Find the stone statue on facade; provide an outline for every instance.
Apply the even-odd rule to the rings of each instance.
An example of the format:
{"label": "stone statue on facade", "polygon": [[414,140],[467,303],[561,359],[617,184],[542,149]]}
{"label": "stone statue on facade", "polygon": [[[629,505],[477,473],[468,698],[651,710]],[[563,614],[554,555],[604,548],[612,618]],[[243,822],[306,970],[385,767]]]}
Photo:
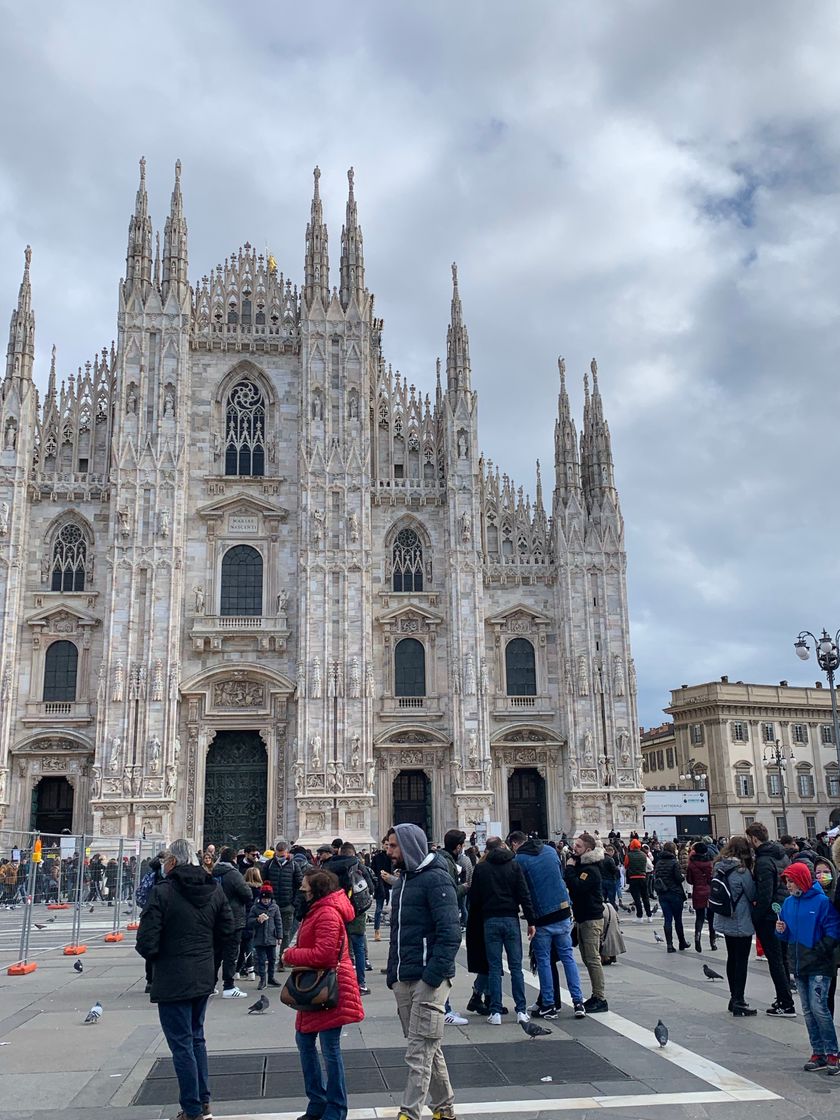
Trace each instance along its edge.
{"label": "stone statue on facade", "polygon": [[174,418],[175,412],[175,400],[174,393],[170,390],[166,390],[164,398],[163,418]]}
{"label": "stone statue on facade", "polygon": [[173,744],[173,759],[176,766],[179,762],[181,753],[181,742],[179,737],[175,737]]}
{"label": "stone statue on facade", "polygon": [[617,744],[621,763],[625,766],[629,764],[631,760],[631,756],[629,748],[629,735],[626,729],[621,729],[617,738]]}
{"label": "stone statue on facade", "polygon": [[122,780],[122,794],[123,798],[130,799],[132,796],[132,775],[130,766],[123,769]]}
{"label": "stone statue on facade", "polygon": [[468,458],[469,447],[466,434],[463,430],[459,432],[457,440],[458,454],[458,459],[464,459]]}
{"label": "stone statue on facade", "polygon": [[288,593],[285,589],[281,589],[277,595],[277,614],[282,615],[287,613],[288,601]]}
{"label": "stone statue on facade", "polygon": [[196,585],[193,590],[194,600],[194,610],[197,615],[201,615],[204,613],[205,603],[205,594],[203,585]]}
{"label": "stone statue on facade", "polygon": [[134,384],[132,382],[129,386],[126,401],[126,413],[129,415],[134,415],[137,411],[137,405],[138,399]]}
{"label": "stone statue on facade", "polygon": [[460,761],[455,759],[450,762],[450,769],[453,789],[457,792],[461,791],[463,787],[462,768]]}
{"label": "stone statue on facade", "polygon": [[149,741],[149,772],[152,774],[158,774],[160,771],[161,759],[161,742],[156,734]]}
{"label": "stone statue on facade", "polygon": [[114,774],[118,773],[119,769],[122,744],[122,740],[120,736],[116,735],[112,737],[110,750],[108,760],[108,769],[109,773]]}
{"label": "stone statue on facade", "polygon": [[584,733],[584,744],[583,761],[585,766],[592,766],[595,760],[593,742],[593,735],[590,729]]}
{"label": "stone statue on facade", "polygon": [[173,764],[166,765],[166,774],[164,795],[168,799],[174,799],[176,794],[177,786],[177,767]]}
{"label": "stone statue on facade", "polygon": [[119,535],[124,538],[130,537],[131,532],[131,527],[130,523],[129,512],[127,508],[122,507],[117,510],[118,528]]}
{"label": "stone statue on facade", "polygon": [[478,769],[479,763],[479,756],[478,735],[475,730],[471,730],[468,734],[468,759],[469,767],[472,771]]}
{"label": "stone statue on facade", "polygon": [[5,804],[6,799],[8,772],[8,768],[0,768],[0,804]]}
{"label": "stone statue on facade", "polygon": [[296,761],[294,765],[294,776],[295,790],[297,795],[300,796],[304,793],[304,766],[302,762]]}
{"label": "stone statue on facade", "polygon": [[357,732],[353,734],[351,741],[351,750],[350,767],[351,771],[355,772],[359,771],[361,764],[361,739]]}
{"label": "stone statue on facade", "polygon": [[368,762],[366,768],[366,784],[369,791],[373,792],[374,788],[376,771],[376,761],[372,757]]}
{"label": "stone statue on facade", "polygon": [[0,504],[0,536],[5,536],[8,534],[10,509],[9,502],[3,501]]}
{"label": "stone statue on facade", "polygon": [[16,447],[17,428],[14,422],[10,420],[5,429],[5,437],[4,448],[5,450],[14,451]]}
{"label": "stone statue on facade", "polygon": [[355,512],[351,512],[348,517],[348,524],[349,536],[351,543],[357,543],[359,539],[359,525],[358,518]]}
{"label": "stone statue on facade", "polygon": [[320,771],[322,768],[322,759],[321,755],[322,747],[322,740],[320,735],[316,733],[310,738],[310,747],[311,769],[314,771]]}
{"label": "stone statue on facade", "polygon": [[488,676],[488,668],[486,659],[482,658],[480,662],[479,677],[479,690],[482,695],[487,695],[489,687]]}
{"label": "stone statue on facade", "polygon": [[159,514],[159,536],[165,539],[169,537],[170,531],[170,513],[168,509],[162,509]]}
{"label": "stone statue on facade", "polygon": [[462,543],[469,544],[472,540],[472,518],[470,514],[466,512],[462,514],[460,521]]}

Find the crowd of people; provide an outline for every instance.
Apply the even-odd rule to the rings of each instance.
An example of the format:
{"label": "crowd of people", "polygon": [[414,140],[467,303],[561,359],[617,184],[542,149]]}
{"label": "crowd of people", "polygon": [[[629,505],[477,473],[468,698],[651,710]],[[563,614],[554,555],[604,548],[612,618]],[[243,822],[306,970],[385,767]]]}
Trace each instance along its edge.
{"label": "crowd of people", "polygon": [[[725,950],[730,1012],[735,1018],[758,1014],[745,998],[752,944],[767,961],[776,996],[766,1014],[779,1018],[796,1018],[795,990],[812,1048],[804,1069],[840,1072],[833,1013],[840,940],[840,894],[836,891],[840,840],[822,836],[815,845],[789,837],[773,842],[759,821],[740,836],[675,843],[650,836],[585,833],[553,843],[520,833],[488,838],[481,853],[461,830],[451,829],[437,848],[415,824],[395,825],[376,850],[361,852],[338,839],[311,852],[278,836],[270,850],[208,846],[199,853],[186,841],[177,841],[140,870],[138,951],[147,961],[147,986],[172,1052],[181,1090],[181,1120],[212,1116],[203,1023],[208,999],[220,989],[222,998],[242,998],[253,979],[257,991],[286,984],[302,969],[334,977],[335,1000],[320,1010],[298,1006],[294,1032],[308,1101],[303,1120],[346,1120],[348,1105],[341,1050],[342,1027],[362,1020],[369,987],[368,930],[378,942],[387,916],[390,946],[385,975],[406,1041],[407,1078],[398,1120],[418,1120],[427,1102],[435,1120],[454,1120],[454,1096],[441,1046],[446,1024],[469,1022],[448,1000],[461,944],[473,985],[466,1010],[494,1027],[559,1017],[565,988],[575,1019],[609,1010],[605,971],[626,950],[619,915],[645,923],[661,908],[667,954],[692,949],[685,908],[693,915],[693,949]],[[526,966],[538,977],[539,996],[529,1007],[523,978]],[[513,1007],[507,1008],[502,984],[506,959]]]}

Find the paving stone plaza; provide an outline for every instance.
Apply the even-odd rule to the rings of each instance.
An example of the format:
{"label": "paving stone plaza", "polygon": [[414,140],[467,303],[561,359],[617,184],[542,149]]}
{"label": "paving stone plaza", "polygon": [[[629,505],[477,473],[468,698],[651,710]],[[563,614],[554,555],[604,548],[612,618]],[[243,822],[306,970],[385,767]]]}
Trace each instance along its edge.
{"label": "paving stone plaza", "polygon": [[[763,1015],[735,1022],[726,1012],[727,985],[703,978],[703,962],[723,972],[723,952],[668,956],[654,937],[662,922],[638,925],[624,918],[623,929],[628,951],[606,973],[610,1013],[574,1020],[567,997],[549,1038],[529,1041],[513,1023],[496,1029],[472,1014],[468,1027],[446,1027],[446,1055],[456,1092],[457,1116],[537,1118],[559,1115],[580,1120],[608,1110],[619,1120],[758,1120],[803,1120],[836,1116],[837,1081],[800,1070],[808,1049],[803,1019],[776,1021]],[[100,909],[85,924],[90,944],[81,975],[61,952],[70,918],[62,916],[32,937],[37,971],[22,977],[0,976],[0,1112],[1,1120],[159,1120],[177,1113],[177,1098],[168,1051],[153,1007],[144,993],[143,963],[134,951],[131,931],[120,944],[105,944],[102,939],[110,927],[107,908]],[[248,1000],[211,1000],[206,1025],[216,1117],[267,1117],[295,1120],[305,1108],[291,1013],[274,997],[265,1016],[247,1015]],[[396,1117],[405,1070],[394,1002],[378,969],[384,966],[388,946],[370,940],[371,995],[365,998],[366,1020],[343,1031],[351,1120]],[[770,1004],[772,990],[764,963],[751,963],[747,997],[760,1009]],[[4,967],[16,954],[16,913],[1,912],[0,946]],[[472,987],[462,951],[453,989],[452,1006],[463,1010]],[[668,1025],[671,1040],[663,1051],[651,1033],[659,1017]],[[83,1026],[84,1015],[97,999],[104,1006],[101,1022]],[[538,994],[532,977],[526,972],[529,993]]]}

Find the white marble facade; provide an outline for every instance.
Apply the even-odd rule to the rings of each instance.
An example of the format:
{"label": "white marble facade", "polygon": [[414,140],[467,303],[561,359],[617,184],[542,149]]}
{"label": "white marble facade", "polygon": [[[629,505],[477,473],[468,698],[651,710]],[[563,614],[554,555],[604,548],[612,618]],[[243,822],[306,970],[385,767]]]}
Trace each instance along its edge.
{"label": "white marble facade", "polygon": [[[526,775],[517,797],[542,789],[541,831],[638,826],[642,799],[633,666],[629,645],[623,527],[594,361],[579,445],[561,363],[553,493],[547,510],[538,469],[534,500],[479,454],[478,411],[455,267],[446,354],[432,395],[424,395],[388,365],[366,278],[351,173],[337,287],[332,287],[317,170],[300,287],[247,244],[191,287],[179,165],[160,252],[153,253],[144,164],[130,227],[125,279],[120,283],[117,342],[58,384],[55,353],[43,402],[36,393],[29,251],[11,332],[0,410],[0,816],[3,828],[29,828],[35,788],[45,776],[65,777],[73,788],[72,829],[108,834],[187,835],[203,841],[206,755],[219,731],[257,732],[265,749],[265,819],[253,819],[253,839],[260,843],[279,832],[313,843],[337,835],[368,843],[393,822],[396,775],[416,776],[427,793],[432,833],[482,820],[512,823],[509,778]],[[251,610],[231,593],[230,550],[244,545],[260,554]],[[426,678],[404,695],[395,681],[395,650],[406,638],[422,644]],[[516,639],[532,684],[518,689],[506,666]],[[68,684],[67,652],[49,651],[56,642],[72,643],[76,679]]]}

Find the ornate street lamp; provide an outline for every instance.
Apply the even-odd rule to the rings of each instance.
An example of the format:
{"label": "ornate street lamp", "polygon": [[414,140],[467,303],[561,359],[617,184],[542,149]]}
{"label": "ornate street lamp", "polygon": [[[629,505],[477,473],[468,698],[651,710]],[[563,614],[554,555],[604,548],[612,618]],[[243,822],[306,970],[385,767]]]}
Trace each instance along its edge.
{"label": "ornate street lamp", "polygon": [[[679,775],[680,780],[698,784],[696,788],[701,789],[705,787],[707,776],[705,772],[699,769],[695,759],[690,757],[687,761],[687,772]],[[695,788],[693,784],[691,788]]]}
{"label": "ornate street lamp", "polygon": [[784,832],[788,831],[785,800],[785,773],[788,759],[793,760],[795,756],[792,749],[786,752],[779,739],[772,744],[768,743],[765,747],[763,753],[763,761],[768,774],[774,769],[778,773],[780,786],[779,796],[781,800],[782,816],[784,824]]}
{"label": "ornate street lamp", "polygon": [[798,657],[804,661],[809,659],[810,649],[807,639],[810,638],[814,645],[818,665],[827,676],[831,701],[834,743],[837,756],[838,766],[840,766],[840,722],[838,718],[835,683],[835,673],[840,665],[840,630],[832,638],[824,628],[821,636],[818,640],[809,630],[802,631],[795,642],[794,647]]}

